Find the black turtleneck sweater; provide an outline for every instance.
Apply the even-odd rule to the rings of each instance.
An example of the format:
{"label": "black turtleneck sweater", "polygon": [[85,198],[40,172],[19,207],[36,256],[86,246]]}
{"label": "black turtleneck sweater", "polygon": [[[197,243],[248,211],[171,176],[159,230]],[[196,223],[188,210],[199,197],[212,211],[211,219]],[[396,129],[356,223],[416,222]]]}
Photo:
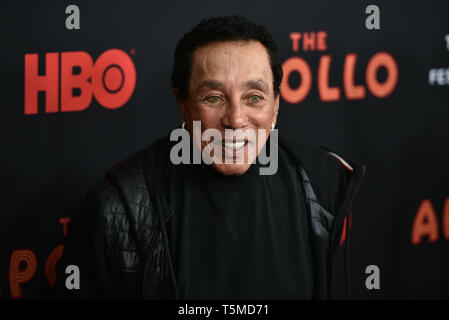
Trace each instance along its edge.
{"label": "black turtleneck sweater", "polygon": [[228,176],[222,175],[206,165],[175,165],[164,185],[167,200],[175,208],[175,214],[169,222],[167,229],[180,298],[185,299],[311,299],[313,292],[313,262],[310,248],[309,231],[309,224],[306,213],[304,195],[299,175],[285,152],[279,147],[279,164],[277,173],[270,176],[259,174],[260,164],[253,164],[247,172],[239,176]]}

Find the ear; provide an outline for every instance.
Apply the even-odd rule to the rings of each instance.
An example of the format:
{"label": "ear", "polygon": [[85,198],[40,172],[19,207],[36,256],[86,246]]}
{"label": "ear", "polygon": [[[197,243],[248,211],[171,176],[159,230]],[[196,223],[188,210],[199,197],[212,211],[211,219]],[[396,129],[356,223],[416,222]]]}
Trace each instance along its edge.
{"label": "ear", "polygon": [[280,94],[279,93],[275,99],[274,110],[273,118],[272,122],[276,125],[279,108],[280,96]]}

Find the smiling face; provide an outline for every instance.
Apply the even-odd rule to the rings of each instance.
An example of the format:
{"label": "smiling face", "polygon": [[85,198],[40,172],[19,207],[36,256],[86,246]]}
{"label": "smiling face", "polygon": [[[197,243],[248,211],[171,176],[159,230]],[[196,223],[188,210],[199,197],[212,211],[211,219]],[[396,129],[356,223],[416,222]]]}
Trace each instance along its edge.
{"label": "smiling face", "polygon": [[[264,46],[258,41],[229,41],[213,43],[196,49],[193,54],[191,76],[186,100],[179,99],[179,90],[173,89],[178,104],[181,109],[186,128],[193,137],[193,121],[197,120],[201,121],[201,132],[210,129],[217,129],[221,134],[224,140],[211,142],[215,149],[218,145],[222,151],[222,157],[219,162],[216,156],[212,166],[215,170],[225,175],[238,175],[246,172],[266,143],[272,123],[276,123],[279,104],[279,95],[275,97],[273,87],[273,77],[268,54]],[[193,141],[194,145],[198,146],[203,150],[209,142],[205,141]],[[230,140],[226,140],[225,131],[230,129],[236,136]],[[232,158],[234,163],[225,163],[225,156]],[[259,135],[258,129],[264,130],[265,135]],[[255,136],[240,133],[254,132]]]}

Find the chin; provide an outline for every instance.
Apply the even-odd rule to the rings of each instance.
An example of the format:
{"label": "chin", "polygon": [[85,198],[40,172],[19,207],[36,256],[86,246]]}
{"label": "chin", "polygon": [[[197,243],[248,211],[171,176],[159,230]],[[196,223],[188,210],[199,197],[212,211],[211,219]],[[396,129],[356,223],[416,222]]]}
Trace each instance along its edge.
{"label": "chin", "polygon": [[225,175],[240,175],[244,174],[250,167],[252,165],[248,163],[244,164],[214,164],[216,163],[212,164],[212,168],[219,173]]}

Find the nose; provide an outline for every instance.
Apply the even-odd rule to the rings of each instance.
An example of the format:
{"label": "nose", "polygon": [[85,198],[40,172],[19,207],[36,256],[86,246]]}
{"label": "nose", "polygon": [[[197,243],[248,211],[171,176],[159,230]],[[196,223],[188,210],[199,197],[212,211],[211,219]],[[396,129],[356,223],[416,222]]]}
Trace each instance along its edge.
{"label": "nose", "polygon": [[244,108],[245,106],[236,99],[232,99],[226,106],[225,114],[222,119],[222,124],[224,128],[231,129],[242,129],[246,127],[248,123],[248,119]]}

